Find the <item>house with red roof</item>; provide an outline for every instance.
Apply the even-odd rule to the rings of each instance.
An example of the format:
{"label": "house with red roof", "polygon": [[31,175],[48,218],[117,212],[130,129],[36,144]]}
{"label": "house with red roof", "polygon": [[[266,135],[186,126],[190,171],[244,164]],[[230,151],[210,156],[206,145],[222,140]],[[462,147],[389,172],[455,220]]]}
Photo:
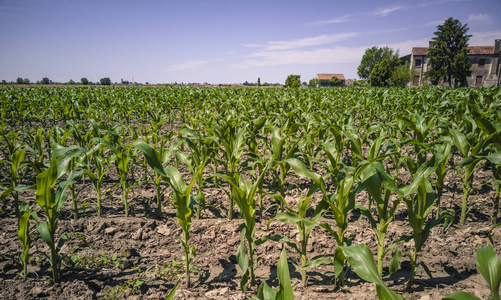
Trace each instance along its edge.
{"label": "house with red roof", "polygon": [[345,84],[345,78],[343,74],[337,74],[323,73],[319,73],[321,74],[317,74],[317,79],[319,79],[319,84],[318,82],[317,87],[326,87],[331,86],[330,81],[331,78],[332,80],[332,77],[336,77],[341,80],[341,85],[339,86],[344,86]]}
{"label": "house with red roof", "polygon": [[[501,59],[500,46],[501,40],[497,39],[494,43],[494,46],[469,46],[468,59],[472,64],[470,76],[467,79],[468,86],[485,86],[483,87],[497,86],[501,85],[500,80],[500,69]],[[411,54],[401,58],[410,62],[411,62],[411,66],[414,70],[414,76],[413,81],[408,85],[413,86],[423,86],[424,81],[425,82],[430,85],[430,80],[425,78],[425,73],[429,68],[428,64],[429,58],[427,55],[429,47],[413,47]],[[449,85],[446,83],[440,83],[445,86]]]}

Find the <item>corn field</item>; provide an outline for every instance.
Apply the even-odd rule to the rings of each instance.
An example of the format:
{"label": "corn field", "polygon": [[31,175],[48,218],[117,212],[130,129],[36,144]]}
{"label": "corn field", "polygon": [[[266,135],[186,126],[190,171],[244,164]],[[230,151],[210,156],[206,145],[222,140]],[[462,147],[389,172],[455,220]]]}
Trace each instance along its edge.
{"label": "corn field", "polygon": [[0,87],[0,233],[0,298],[5,299],[63,298],[106,299],[500,299],[501,265],[501,233],[499,212],[501,173],[501,88],[474,88],[466,89],[416,88],[395,89],[363,88],[289,89],[278,88],[94,87]]}

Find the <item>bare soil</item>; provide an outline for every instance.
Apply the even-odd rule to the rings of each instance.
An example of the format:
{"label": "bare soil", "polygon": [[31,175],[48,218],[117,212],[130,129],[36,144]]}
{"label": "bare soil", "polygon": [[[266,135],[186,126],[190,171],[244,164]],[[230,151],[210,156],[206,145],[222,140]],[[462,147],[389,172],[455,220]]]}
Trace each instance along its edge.
{"label": "bare soil", "polygon": [[[72,231],[84,238],[85,242],[75,237],[61,250],[65,257],[62,269],[62,283],[52,284],[49,260],[43,253],[48,253],[48,248],[39,237],[33,243],[29,275],[26,279],[20,277],[20,266],[17,259],[20,248],[17,236],[17,224],[9,201],[0,212],[0,299],[164,299],[180,277],[180,283],[175,299],[247,299],[255,297],[260,282],[265,281],[272,287],[278,287],[276,267],[283,243],[269,241],[256,248],[256,257],[260,260],[256,272],[258,282],[244,293],[240,291],[239,282],[242,274],[235,257],[240,240],[239,225],[243,223],[242,219],[227,220],[228,195],[211,184],[204,190],[208,207],[199,220],[193,219],[189,243],[196,247],[197,254],[194,263],[198,271],[192,276],[193,286],[188,290],[184,285],[184,274],[182,264],[182,250],[179,245],[181,230],[176,218],[174,207],[165,200],[162,220],[154,218],[155,194],[153,185],[146,183],[135,186],[129,196],[133,212],[132,216],[125,217],[118,187],[111,188],[104,198],[104,215],[100,219],[94,210],[95,194],[90,184],[81,182],[77,187],[82,189],[79,198],[85,205],[78,220],[72,218],[69,200],[59,223],[58,235]],[[472,206],[465,225],[459,226],[457,221],[444,231],[441,224],[434,228],[420,256],[420,261],[425,262],[434,277],[430,279],[421,266],[418,271],[413,293],[404,292],[410,266],[407,258],[403,256],[398,272],[384,278],[387,285],[407,299],[441,299],[456,291],[465,291],[483,299],[489,298],[489,287],[476,269],[476,249],[489,245],[488,235],[492,227],[490,220],[493,192],[489,187],[484,186],[468,198]],[[305,288],[301,282],[301,276],[293,264],[289,263],[295,299],[377,299],[375,285],[362,280],[353,272],[349,272],[346,287],[335,287],[333,283],[333,265],[322,265],[308,272],[309,284]],[[279,234],[299,242],[297,226],[274,221],[266,230],[273,213],[269,211],[258,218],[256,237]],[[347,235],[356,234],[353,244],[365,243],[376,254],[375,236],[365,218],[360,218],[359,211],[353,210]],[[317,227],[312,232],[308,249],[308,258],[318,255],[332,254],[337,245],[334,239],[324,229]],[[442,202],[444,208],[453,209],[459,214],[462,191],[461,182],[452,171],[448,176]],[[388,244],[411,232],[405,215],[406,209],[398,210],[396,220],[390,225],[387,236]],[[475,186],[487,182],[492,174],[490,170],[482,167],[476,175]],[[501,227],[497,227],[492,234],[495,252],[501,253]],[[289,191],[286,201],[295,208],[302,191],[294,189]],[[304,186],[309,182],[290,173],[288,181]],[[292,248],[287,247],[288,259],[298,261],[299,257]],[[366,205],[368,196],[361,192],[357,197],[357,202]],[[412,252],[413,241],[396,246]],[[21,195],[33,203],[34,191],[29,191]],[[332,215],[326,214],[323,220],[335,226]],[[32,220],[31,237],[37,233]],[[265,207],[273,203],[265,196]],[[385,267],[389,264],[390,254],[385,260]],[[135,177],[139,178],[144,175],[138,172]],[[165,191],[166,200],[170,190]]]}

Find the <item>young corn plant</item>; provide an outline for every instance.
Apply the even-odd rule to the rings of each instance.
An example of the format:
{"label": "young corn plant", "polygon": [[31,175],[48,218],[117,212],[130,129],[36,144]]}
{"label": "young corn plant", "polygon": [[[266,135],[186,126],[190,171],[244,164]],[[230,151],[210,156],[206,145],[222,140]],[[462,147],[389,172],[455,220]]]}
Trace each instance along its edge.
{"label": "young corn plant", "polygon": [[[403,195],[396,185],[396,179],[384,170],[384,165],[380,162],[374,162],[371,167],[365,170],[372,172],[365,181],[359,186],[358,190],[367,189],[370,196],[369,202],[374,204],[375,209],[367,208],[361,205],[357,205],[356,208],[360,209],[361,214],[368,218],[372,229],[376,236],[377,244],[377,270],[380,277],[383,275],[383,258],[392,247],[385,249],[385,240],[389,224],[393,221],[396,211]],[[398,199],[391,201],[390,197],[392,193],[398,195]],[[397,270],[390,268],[390,274]],[[373,211],[378,213],[373,213]]]}
{"label": "young corn plant", "polygon": [[277,274],[279,282],[279,289],[273,289],[267,285],[266,281],[262,282],[258,289],[257,296],[257,300],[293,300],[294,298],[293,290],[292,288],[285,247],[283,247],[281,253],[277,268]]}
{"label": "young corn plant", "polygon": [[[474,139],[469,141],[466,135],[456,129],[450,129],[454,144],[463,158],[462,162],[455,166],[459,177],[461,178],[463,185],[463,193],[461,211],[460,224],[464,224],[468,208],[468,199],[473,189],[472,185],[475,171],[479,168],[482,159],[476,159],[486,154],[485,146],[489,139],[483,135],[477,135]],[[460,169],[464,168],[464,175],[461,175]]]}
{"label": "young corn plant", "polygon": [[56,236],[56,231],[58,226],[58,222],[62,207],[66,200],[67,189],[69,185],[74,184],[77,180],[81,176],[82,172],[72,172],[68,175],[66,180],[60,182],[55,189],[56,182],[64,175],[66,168],[62,167],[57,157],[53,157],[49,168],[37,176],[36,183],[36,201],[42,209],[44,213],[45,220],[43,223],[35,214],[36,227],[43,240],[50,248],[50,261],[54,283],[61,283],[60,269],[61,267],[61,258],[59,253],[65,242],[70,238],[71,234],[64,234],[57,241]]}
{"label": "young corn plant", "polygon": [[[227,181],[232,186],[234,193],[234,199],[241,213],[244,217],[244,224],[240,225],[241,235],[241,241],[237,253],[237,260],[240,267],[242,269],[243,275],[240,281],[240,289],[245,292],[248,282],[250,286],[253,286],[255,281],[255,276],[254,272],[255,268],[254,254],[256,245],[255,241],[256,205],[255,197],[259,187],[260,183],[263,179],[267,169],[270,167],[268,163],[254,183],[242,176],[238,176],[238,180],[234,177],[226,175],[218,174],[219,177]],[[247,245],[245,244],[245,240],[247,241]]]}
{"label": "young corn plant", "polygon": [[[128,195],[132,187],[132,186],[128,184],[127,179],[132,167],[131,161],[132,151],[132,144],[126,144],[123,138],[119,136],[116,131],[108,131],[108,135],[110,136],[112,141],[111,143],[104,139],[100,139],[100,142],[108,147],[113,153],[112,160],[113,160],[119,176],[120,185],[122,190],[122,201],[124,205],[125,213],[126,217],[130,216],[129,215],[129,206]],[[121,130],[118,127],[117,130]]]}
{"label": "young corn plant", "polygon": [[[197,219],[200,219],[201,210],[205,210],[205,197],[203,190],[206,180],[203,176],[203,173],[209,161],[215,155],[214,150],[215,138],[211,137],[207,137],[200,133],[200,134],[189,128],[183,128],[180,132],[187,144],[190,150],[190,155],[185,152],[177,151],[176,155],[179,160],[185,164],[187,168],[194,177],[197,173],[196,179],[197,193],[195,197],[195,200],[197,204],[197,212],[196,210]],[[197,169],[201,167],[201,171]]]}
{"label": "young corn plant", "polygon": [[25,278],[29,274],[27,269],[29,261],[31,258],[29,251],[31,247],[32,240],[29,234],[29,221],[32,213],[29,209],[29,205],[25,204],[21,208],[21,214],[18,220],[18,236],[21,247],[21,251],[19,256],[19,260],[23,268],[22,277]]}
{"label": "young corn plant", "polygon": [[[324,256],[318,256],[308,260],[307,255],[307,247],[312,229],[320,224],[319,220],[328,208],[325,201],[321,201],[316,207],[312,216],[307,220],[306,214],[313,194],[318,190],[318,186],[314,184],[308,191],[306,196],[301,195],[299,201],[297,211],[286,205],[288,212],[281,212],[276,215],[274,219],[289,224],[296,224],[299,232],[299,246],[295,243],[291,242],[290,239],[278,236],[272,237],[269,239],[276,240],[285,240],[287,244],[297,251],[300,256],[300,263],[297,263],[302,279],[303,286],[306,286],[308,280],[306,271],[321,264],[330,264],[332,260]],[[273,219],[268,223],[268,227],[273,220]]]}
{"label": "young corn plant", "polygon": [[[489,286],[491,291],[491,297],[488,299],[495,300],[501,300],[501,298],[499,290],[501,282],[501,261],[499,257],[496,253],[491,245],[485,247],[477,249],[477,257],[476,262],[477,268]],[[479,298],[472,295],[466,292],[459,291],[454,293],[447,297],[441,300],[480,300]]]}
{"label": "young corn plant", "polygon": [[348,246],[352,241],[344,236],[348,225],[348,214],[352,211],[355,206],[355,192],[353,188],[362,174],[365,168],[372,163],[368,161],[362,161],[355,167],[351,167],[349,173],[345,174],[343,178],[339,180],[339,185],[336,189],[335,193],[328,195],[326,189],[324,178],[319,174],[309,171],[303,163],[297,159],[293,158],[286,161],[299,176],[311,179],[319,187],[322,194],[323,201],[331,208],[336,224],[337,230],[333,230],[328,223],[321,223],[320,226],[327,230],[336,240],[338,246],[334,252],[334,269],[336,284],[344,285],[344,278],[345,258],[339,246]]}
{"label": "young corn plant", "polygon": [[295,157],[298,151],[297,146],[299,139],[295,141],[288,141],[292,139],[287,136],[285,131],[275,127],[271,131],[271,138],[272,166],[270,169],[275,182],[278,186],[278,192],[271,195],[278,200],[281,209],[284,210],[284,207],[287,205],[285,201],[286,189],[285,184],[286,176],[291,167],[287,164],[286,160]]}
{"label": "young corn plant", "polygon": [[[238,124],[233,124],[234,120],[227,120],[227,122],[222,125],[216,125],[214,128],[215,134],[218,138],[218,143],[223,154],[224,158],[220,160],[224,167],[227,175],[228,176],[233,178],[233,182],[239,182],[239,170],[240,160],[244,153],[244,149],[246,138],[246,130],[245,128],[238,130]],[[230,192],[228,213],[228,217],[231,221],[233,218],[233,208],[236,196],[237,197],[235,188],[231,185],[230,188]]]}
{"label": "young corn plant", "polygon": [[402,188],[401,191],[404,196],[404,200],[407,206],[408,212],[409,223],[413,231],[412,237],[414,241],[414,247],[412,255],[409,253],[406,254],[410,261],[411,267],[408,284],[406,288],[410,291],[413,285],[415,273],[421,264],[429,276],[431,274],[423,261],[418,263],[418,257],[424,244],[429,236],[432,228],[440,223],[438,219],[428,217],[433,207],[436,196],[428,177],[435,172],[444,158],[442,154],[435,152],[431,158],[418,168],[412,176],[412,183]]}
{"label": "young corn plant", "polygon": [[103,216],[102,215],[102,198],[105,192],[106,192],[106,188],[103,188],[104,178],[111,165],[109,161],[110,160],[109,155],[104,155],[104,149],[105,147],[101,144],[96,144],[91,150],[86,153],[86,156],[89,157],[91,162],[94,167],[93,169],[89,166],[83,169],[83,174],[85,174],[91,182],[96,192],[96,210],[99,217]]}
{"label": "young corn plant", "polygon": [[[184,256],[186,276],[186,287],[191,288],[190,274],[196,253],[194,246],[189,247],[189,241],[194,199],[191,193],[194,183],[195,185],[196,175],[192,178],[187,186],[179,171],[175,167],[171,166],[164,168],[161,162],[161,155],[149,145],[142,142],[138,142],[134,145],[142,151],[152,169],[160,175],[173,189],[173,204],[176,209],[176,216],[178,221],[181,226],[183,232],[182,241],[182,245],[184,249]],[[202,168],[198,168],[199,172],[201,172]]]}
{"label": "young corn plant", "polygon": [[371,252],[369,248],[363,244],[358,245],[344,246],[340,247],[351,266],[359,277],[366,281],[375,283],[378,299],[385,300],[403,300],[404,298],[391,290],[385,285],[380,274],[377,269]]}
{"label": "young corn plant", "polygon": [[[79,160],[79,156],[85,152],[85,148],[80,147],[73,145],[68,147],[64,147],[59,145],[54,145],[55,149],[53,152],[53,156],[59,156],[59,168],[66,172],[70,173],[76,170],[81,164]],[[77,201],[77,197],[78,193],[75,189],[75,185],[71,183],[68,187],[70,191],[72,202],[73,213],[74,219],[78,219],[79,213]]]}

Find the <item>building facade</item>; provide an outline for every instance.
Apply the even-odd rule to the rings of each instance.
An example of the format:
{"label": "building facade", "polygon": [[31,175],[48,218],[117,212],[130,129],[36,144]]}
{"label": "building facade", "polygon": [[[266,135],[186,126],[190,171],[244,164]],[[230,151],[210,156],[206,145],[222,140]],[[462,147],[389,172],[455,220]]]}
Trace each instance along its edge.
{"label": "building facade", "polygon": [[[472,63],[471,72],[467,79],[467,85],[471,87],[478,86],[488,87],[501,85],[500,78],[500,67],[501,63],[500,56],[500,46],[501,40],[494,40],[494,46],[472,46],[468,47],[469,51],[468,56],[469,61]],[[429,67],[428,47],[414,47],[411,54],[404,57],[401,59],[408,60],[414,71],[414,77],[409,86],[422,86],[427,84],[429,85],[432,83],[425,77],[425,73],[428,71]],[[439,85],[448,86],[448,83],[444,82],[440,82]]]}
{"label": "building facade", "polygon": [[317,87],[327,87],[331,86],[330,84],[330,80],[332,77],[336,77],[341,80],[341,82],[340,86],[344,86],[345,84],[345,78],[343,74],[335,74],[319,73],[321,74],[317,74],[317,79],[319,80],[319,84],[317,84]]}

